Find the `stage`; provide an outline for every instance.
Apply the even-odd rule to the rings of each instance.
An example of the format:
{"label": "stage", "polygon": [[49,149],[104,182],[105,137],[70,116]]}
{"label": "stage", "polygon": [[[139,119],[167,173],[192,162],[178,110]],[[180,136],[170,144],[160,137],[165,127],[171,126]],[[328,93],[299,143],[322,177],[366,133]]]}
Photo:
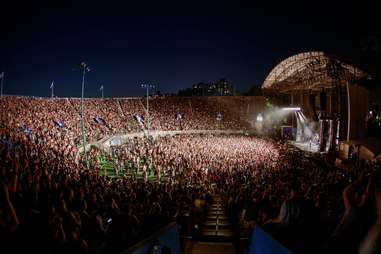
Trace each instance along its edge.
{"label": "stage", "polygon": [[301,150],[306,152],[315,153],[319,152],[319,145],[318,143],[310,142],[294,141],[290,141],[288,142]]}

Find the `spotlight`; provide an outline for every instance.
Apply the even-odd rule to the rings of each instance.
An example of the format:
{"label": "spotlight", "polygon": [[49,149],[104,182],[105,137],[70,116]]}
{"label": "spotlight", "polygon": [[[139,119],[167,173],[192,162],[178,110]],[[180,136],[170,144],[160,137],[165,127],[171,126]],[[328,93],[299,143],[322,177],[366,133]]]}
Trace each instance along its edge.
{"label": "spotlight", "polygon": [[257,117],[256,118],[257,123],[258,122],[262,122],[263,121],[263,117],[261,113],[258,113]]}
{"label": "spotlight", "polygon": [[290,111],[299,111],[302,109],[299,107],[284,107],[282,108],[281,109],[281,110]]}

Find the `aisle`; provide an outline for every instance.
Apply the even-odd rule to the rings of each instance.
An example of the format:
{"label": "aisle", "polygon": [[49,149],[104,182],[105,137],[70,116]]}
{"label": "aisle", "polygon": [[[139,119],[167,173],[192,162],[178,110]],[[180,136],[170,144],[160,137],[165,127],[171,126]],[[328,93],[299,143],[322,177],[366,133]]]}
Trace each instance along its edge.
{"label": "aisle", "polygon": [[190,253],[193,254],[236,254],[235,249],[232,243],[227,243],[221,242],[223,243],[215,242],[197,242],[193,244],[192,249]]}
{"label": "aisle", "polygon": [[206,215],[206,220],[203,225],[201,232],[201,238],[204,239],[216,241],[222,241],[224,242],[228,241],[232,241],[234,235],[223,205],[221,197],[218,194],[213,197],[213,204],[209,207],[207,217]]}
{"label": "aisle", "polygon": [[225,212],[224,206],[221,197],[218,195],[214,195],[212,205],[208,208],[208,212],[204,223],[201,229],[200,236],[199,240],[191,243],[188,249],[185,254],[236,254],[234,243],[233,245],[234,236],[234,232],[232,230]]}

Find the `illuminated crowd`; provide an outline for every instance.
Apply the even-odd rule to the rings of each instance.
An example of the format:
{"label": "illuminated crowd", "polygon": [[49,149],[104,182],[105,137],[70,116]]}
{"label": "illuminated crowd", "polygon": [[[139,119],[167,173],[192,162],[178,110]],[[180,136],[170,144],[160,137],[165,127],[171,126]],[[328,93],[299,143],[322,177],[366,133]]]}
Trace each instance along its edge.
{"label": "illuminated crowd", "polygon": [[[1,182],[0,221],[2,248],[13,252],[60,253],[118,253],[172,221],[182,222],[186,213],[191,215],[193,225],[202,223],[202,219],[215,194],[220,194],[223,198],[230,221],[238,237],[259,224],[281,242],[297,253],[359,253],[378,253],[380,243],[381,195],[377,163],[363,162],[350,169],[335,168],[318,156],[307,157],[281,141],[242,135],[182,135],[158,137],[153,139],[133,138],[123,145],[112,148],[113,156],[93,147],[88,153],[90,169],[83,163],[75,163],[81,138],[80,116],[80,101],[76,99],[41,99],[8,97],[0,100],[0,178]],[[245,125],[239,112],[235,115],[226,111],[221,125],[215,118],[216,109],[208,109],[205,98],[183,99],[174,97],[152,100],[152,128],[164,130],[195,129],[240,129]],[[139,131],[143,127],[132,117],[137,114],[144,114],[144,100],[135,99],[117,100],[108,99],[104,100],[86,100],[86,127],[88,140],[99,139],[107,135]],[[142,180],[123,176],[113,179],[101,174],[98,157],[105,154],[111,158],[116,157],[119,168],[130,166],[144,176]],[[174,115],[181,110],[186,117],[181,124],[174,120]],[[154,181],[148,181],[148,175],[155,175]],[[220,101],[219,105],[223,109],[228,104]],[[162,182],[164,175],[168,180]]]}
{"label": "illuminated crowd", "polygon": [[[245,99],[245,97],[227,97],[222,100],[217,98],[185,97],[164,96],[162,97],[149,97],[149,118],[147,115],[145,98],[97,99],[84,99],[84,122],[87,140],[97,140],[107,135],[121,134],[140,131],[148,126],[149,119],[151,130],[189,130],[200,129],[204,130],[225,129],[247,129],[249,125],[248,119],[250,113],[249,109],[251,104],[255,105],[255,100]],[[81,100],[76,98],[57,98],[51,99],[28,97],[14,97],[10,96],[3,98],[0,102],[2,124],[10,128],[29,128],[34,133],[45,131],[59,132],[63,139],[79,144],[81,134]],[[137,121],[135,116],[141,116],[142,121]],[[221,118],[216,117],[220,112]]]}

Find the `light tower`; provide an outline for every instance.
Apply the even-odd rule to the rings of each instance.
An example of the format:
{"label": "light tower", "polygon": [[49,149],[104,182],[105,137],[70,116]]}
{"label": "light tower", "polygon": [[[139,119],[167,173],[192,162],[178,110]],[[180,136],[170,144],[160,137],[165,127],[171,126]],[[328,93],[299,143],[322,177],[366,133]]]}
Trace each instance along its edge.
{"label": "light tower", "polygon": [[147,124],[147,137],[149,137],[150,122],[149,107],[149,89],[154,89],[155,87],[155,85],[149,84],[141,84],[141,87],[146,89],[146,108]]}
{"label": "light tower", "polygon": [[84,156],[86,162],[86,166],[89,167],[88,160],[86,152],[86,137],[85,133],[84,116],[84,102],[83,104],[84,98],[84,94],[85,78],[85,74],[91,70],[85,62],[81,62],[81,67],[83,72],[82,83],[81,102],[81,126],[83,141],[83,148]]}

